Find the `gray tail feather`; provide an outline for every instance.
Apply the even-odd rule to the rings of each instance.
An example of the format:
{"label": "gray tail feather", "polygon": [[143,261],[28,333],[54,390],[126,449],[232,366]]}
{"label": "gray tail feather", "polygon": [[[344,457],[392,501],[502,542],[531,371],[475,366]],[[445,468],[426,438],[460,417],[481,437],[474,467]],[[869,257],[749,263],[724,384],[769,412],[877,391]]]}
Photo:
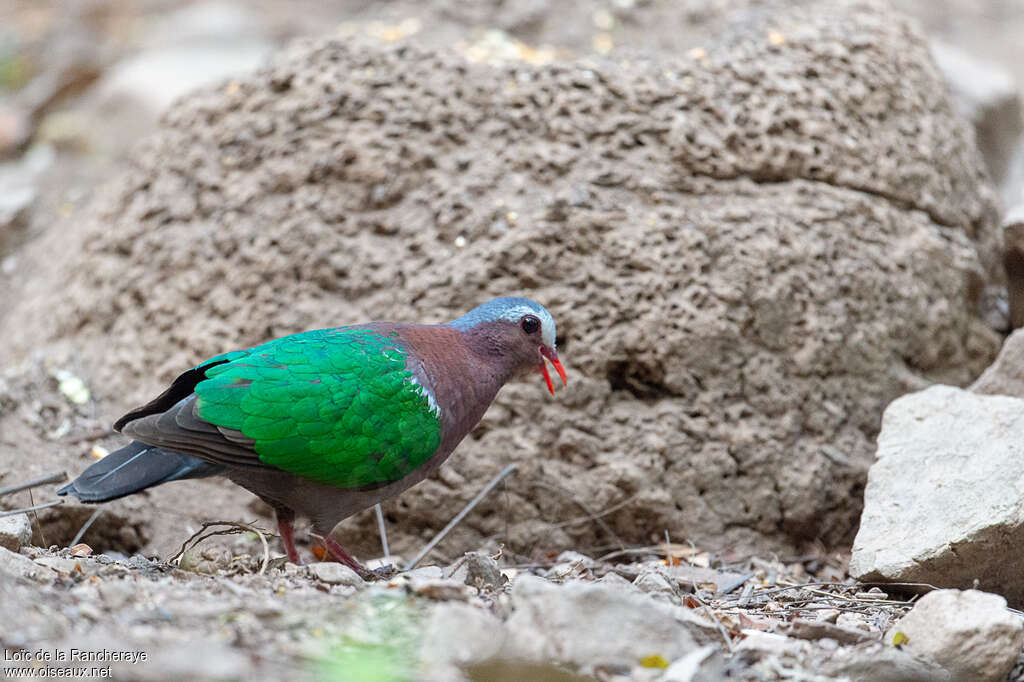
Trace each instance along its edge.
{"label": "gray tail feather", "polygon": [[104,457],[92,465],[70,483],[57,491],[58,495],[71,495],[84,502],[104,502],[120,498],[169,481],[212,476],[222,472],[223,468],[191,456],[147,445],[138,441],[133,441],[126,446]]}

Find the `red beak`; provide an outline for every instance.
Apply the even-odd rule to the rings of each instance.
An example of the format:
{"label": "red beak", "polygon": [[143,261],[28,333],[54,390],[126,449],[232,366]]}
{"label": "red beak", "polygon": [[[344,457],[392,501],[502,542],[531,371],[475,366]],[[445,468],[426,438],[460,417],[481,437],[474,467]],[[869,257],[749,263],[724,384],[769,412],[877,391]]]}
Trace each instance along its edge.
{"label": "red beak", "polygon": [[[558,373],[564,387],[567,382],[567,378],[566,373],[554,349],[550,349],[544,346],[540,346],[539,351],[543,357],[549,360]],[[548,388],[553,396],[555,391],[546,363],[542,360],[538,370],[543,376],[546,382]]]}

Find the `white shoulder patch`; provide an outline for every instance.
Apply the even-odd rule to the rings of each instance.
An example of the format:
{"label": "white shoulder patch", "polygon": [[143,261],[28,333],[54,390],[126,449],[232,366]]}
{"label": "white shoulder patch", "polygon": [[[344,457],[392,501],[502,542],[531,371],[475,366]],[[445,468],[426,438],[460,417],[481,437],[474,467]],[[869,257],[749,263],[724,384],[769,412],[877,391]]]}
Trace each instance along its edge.
{"label": "white shoulder patch", "polygon": [[415,387],[415,391],[427,398],[429,409],[436,418],[440,419],[441,415],[441,409],[432,391],[428,388],[419,380],[414,372],[411,372],[407,380],[411,384]]}

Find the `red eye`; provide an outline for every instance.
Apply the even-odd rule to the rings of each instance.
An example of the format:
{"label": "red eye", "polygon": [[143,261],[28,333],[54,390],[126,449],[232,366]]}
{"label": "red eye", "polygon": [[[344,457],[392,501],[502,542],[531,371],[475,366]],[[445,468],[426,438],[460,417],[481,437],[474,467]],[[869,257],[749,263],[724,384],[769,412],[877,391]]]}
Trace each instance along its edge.
{"label": "red eye", "polygon": [[527,315],[521,318],[521,328],[528,334],[533,334],[540,330],[541,326],[540,320],[536,317],[532,315]]}

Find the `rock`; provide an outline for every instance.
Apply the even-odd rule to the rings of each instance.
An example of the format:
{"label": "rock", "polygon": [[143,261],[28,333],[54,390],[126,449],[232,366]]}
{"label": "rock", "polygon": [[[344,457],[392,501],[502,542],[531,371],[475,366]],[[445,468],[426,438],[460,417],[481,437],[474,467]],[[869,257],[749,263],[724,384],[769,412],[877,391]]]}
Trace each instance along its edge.
{"label": "rock", "polygon": [[744,582],[744,576],[740,574],[702,566],[694,566],[684,562],[677,565],[663,567],[659,569],[662,574],[674,578],[678,585],[691,589],[708,589],[717,592],[730,586],[738,585]]}
{"label": "rock", "polygon": [[0,546],[16,553],[21,547],[30,543],[32,536],[32,527],[30,517],[26,514],[16,514],[18,515],[4,516],[0,517]]}
{"label": "rock", "polygon": [[84,558],[90,556],[93,550],[90,546],[84,543],[78,543],[70,548],[70,553],[73,558]]}
{"label": "rock", "polygon": [[[501,649],[505,634],[502,622],[486,610],[464,603],[451,602],[440,604],[431,610],[424,623],[421,650],[421,657],[428,661],[462,665],[480,662],[495,657]],[[452,633],[460,633],[456,638]]]}
{"label": "rock", "polygon": [[557,556],[553,565],[545,571],[544,576],[549,579],[558,581],[576,578],[586,574],[595,566],[596,562],[591,558],[578,552],[567,550],[562,552]]}
{"label": "rock", "polygon": [[400,573],[395,579],[408,581],[417,580],[425,581],[442,580],[444,577],[442,568],[434,565],[428,566],[420,566],[411,570]]}
{"label": "rock", "polygon": [[500,653],[506,658],[543,662],[562,662],[586,672],[600,666],[637,666],[644,657],[658,655],[672,662],[698,649],[693,637],[676,615],[676,609],[631,590],[614,587],[606,583],[569,582],[559,585],[531,575],[520,575],[512,585],[511,613],[506,623],[507,636]]}
{"label": "rock", "polygon": [[[871,640],[877,640],[877,636],[865,631],[863,628],[846,626],[832,623],[824,619],[813,621],[801,619],[793,619],[783,633],[792,638],[815,640],[828,638],[843,644],[855,644]],[[837,620],[840,614],[836,612]]]}
{"label": "rock", "polygon": [[849,647],[842,647],[831,653],[820,664],[820,670],[831,679],[842,679],[851,682],[952,682],[953,678],[949,672],[933,662],[916,657],[909,652],[891,645],[875,642]]}
{"label": "rock", "polygon": [[65,575],[78,574],[76,575],[95,574],[97,570],[97,566],[92,562],[85,559],[81,559],[57,556],[45,556],[34,559],[35,563],[49,568],[58,573]]}
{"label": "rock", "polygon": [[1010,321],[1012,328],[1016,329],[1024,326],[1024,200],[1022,203],[1011,207],[1002,222],[1003,240],[1003,259],[1007,280],[1007,290]]}
{"label": "rock", "polygon": [[0,547],[0,572],[11,578],[25,578],[41,582],[48,582],[57,577],[57,573],[48,567],[39,564],[24,556]]}
{"label": "rock", "polygon": [[678,590],[664,575],[657,571],[648,571],[641,573],[632,584],[640,590],[658,598],[674,602],[678,602]]}
{"label": "rock", "polygon": [[706,645],[687,654],[670,665],[659,679],[659,682],[715,682],[726,679],[724,667],[719,648],[711,645]]}
{"label": "rock", "polygon": [[839,628],[854,632],[858,631],[865,632],[870,632],[871,628],[868,615],[863,614],[847,612],[841,614],[837,617],[836,624]]}
{"label": "rock", "polygon": [[1017,329],[1005,341],[999,355],[993,364],[971,385],[970,390],[980,394],[1004,395],[1024,398],[1024,330]]}
{"label": "rock", "polygon": [[363,589],[366,585],[365,581],[349,567],[339,563],[333,562],[319,562],[308,565],[309,573],[322,582],[332,585],[339,585],[351,587],[358,589]]}
{"label": "rock", "polygon": [[1024,112],[1019,91],[1012,74],[996,64],[979,59],[949,44],[933,41],[932,52],[951,90],[954,102],[961,114],[974,125],[977,142],[989,171],[996,183],[1009,189],[1004,183],[1008,179],[1012,158],[1024,132]]}
{"label": "rock", "polygon": [[[702,58],[676,52],[594,63],[471,65],[453,52],[348,39],[295,42],[266,69],[188,96],[167,111],[161,125],[70,230],[44,235],[30,245],[41,266],[11,284],[0,358],[74,346],[84,375],[129,388],[117,400],[146,402],[194,360],[275,335],[372,318],[448,320],[491,296],[522,290],[546,304],[558,320],[572,383],[557,401],[543,401],[536,381],[504,388],[478,432],[445,464],[459,475],[425,481],[402,495],[391,543],[413,548],[446,524],[497,469],[516,462],[520,474],[507,484],[516,514],[505,514],[501,495],[490,496],[450,543],[454,554],[496,537],[523,554],[621,542],[648,544],[651,528],[685,528],[688,537],[708,548],[848,542],[856,526],[878,418],[893,397],[935,381],[967,382],[994,358],[999,339],[976,318],[972,298],[1001,268],[994,197],[967,123],[956,114],[920,33],[880,2],[837,0],[757,7],[735,0],[733,19],[718,37],[706,33]],[[344,537],[355,554],[377,555],[374,518],[353,517]],[[195,501],[208,490],[191,482],[174,489],[175,500]],[[578,504],[597,514],[629,501],[594,523]],[[532,480],[562,487],[562,494],[533,486]],[[153,513],[141,508],[139,520],[154,526]],[[171,89],[152,76],[148,88]],[[783,40],[768,40],[769,23]]]}
{"label": "rock", "polygon": [[905,648],[935,661],[950,671],[956,680],[976,680],[980,682],[1002,682],[1014,666],[1024,645],[1024,624],[1019,616],[1008,611],[1005,598],[975,590],[937,590],[927,594],[918,601],[912,610],[896,623],[886,636],[889,642],[895,632],[901,632],[908,639]]}
{"label": "rock", "polygon": [[611,585],[615,587],[636,589],[634,584],[614,571],[609,571],[596,582]]}
{"label": "rock", "polygon": [[230,551],[222,547],[214,547],[194,546],[183,553],[178,565],[183,570],[209,575],[216,574],[229,568],[234,557]]}
{"label": "rock", "polygon": [[464,583],[441,579],[431,579],[415,578],[407,581],[407,588],[411,593],[437,601],[466,601],[476,594],[473,588]]}
{"label": "rock", "polygon": [[756,653],[761,656],[769,655],[774,657],[787,656],[799,657],[805,654],[809,649],[807,642],[800,639],[792,638],[778,633],[764,632],[752,629],[743,630],[744,637],[736,646],[735,651],[740,652]]}
{"label": "rock", "polygon": [[466,569],[465,584],[478,589],[498,589],[508,582],[507,578],[502,574],[497,562],[488,555],[481,552],[470,552],[465,554],[465,563]]}
{"label": "rock", "polygon": [[878,442],[877,460],[869,472],[862,523],[853,546],[849,569],[851,576],[864,581],[903,581],[964,588],[974,585],[1003,594],[1014,604],[1024,603],[1024,559],[1017,550],[1024,541],[1024,510],[1020,503],[1019,483],[1024,477],[1024,459],[1019,455],[1024,436],[1024,399],[981,395],[946,386],[937,386],[897,399],[886,409]]}

